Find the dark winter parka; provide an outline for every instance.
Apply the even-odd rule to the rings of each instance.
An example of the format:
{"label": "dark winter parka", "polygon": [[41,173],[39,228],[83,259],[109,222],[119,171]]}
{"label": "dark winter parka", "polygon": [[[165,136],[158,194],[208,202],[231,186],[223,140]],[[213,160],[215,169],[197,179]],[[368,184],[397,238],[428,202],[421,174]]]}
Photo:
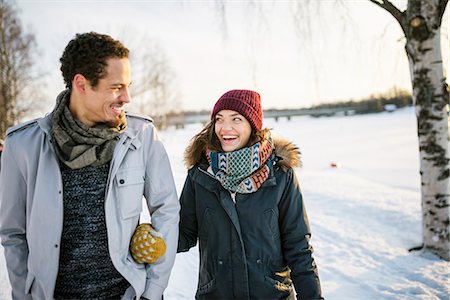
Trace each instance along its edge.
{"label": "dark winter parka", "polygon": [[294,145],[284,140],[274,139],[275,151],[279,159],[269,177],[255,193],[247,194],[235,194],[235,203],[229,192],[207,171],[208,165],[206,161],[198,163],[190,169],[180,198],[181,206],[180,234],[178,248],[178,252],[187,251],[199,241],[200,263],[199,280],[196,299],[286,299],[293,296],[293,284],[299,299],[321,299],[321,292],[317,269],[312,256],[312,248],[309,244],[310,230],[298,182],[293,169],[299,162],[299,151]]}

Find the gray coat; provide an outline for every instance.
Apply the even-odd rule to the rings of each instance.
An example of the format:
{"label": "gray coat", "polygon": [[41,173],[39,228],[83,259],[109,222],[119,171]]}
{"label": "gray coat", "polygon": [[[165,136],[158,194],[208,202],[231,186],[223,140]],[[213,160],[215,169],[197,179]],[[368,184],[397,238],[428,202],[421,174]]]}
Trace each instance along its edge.
{"label": "gray coat", "polygon": [[[160,299],[168,283],[170,273],[174,263],[178,236],[179,204],[168,157],[150,119],[127,114],[128,126],[115,147],[107,187],[105,209],[110,257],[115,267],[131,285],[122,299],[131,299],[142,296],[152,299]],[[31,121],[8,130],[2,160],[2,170],[0,174],[0,238],[5,251],[8,273],[11,282],[13,299],[52,299],[57,276],[59,260],[59,250],[63,221],[62,183],[61,174],[50,135],[52,114],[43,118]],[[142,207],[142,196],[144,196],[154,225],[164,236],[167,246],[166,254],[155,264],[147,265],[135,263],[129,253],[130,238],[138,222]]]}

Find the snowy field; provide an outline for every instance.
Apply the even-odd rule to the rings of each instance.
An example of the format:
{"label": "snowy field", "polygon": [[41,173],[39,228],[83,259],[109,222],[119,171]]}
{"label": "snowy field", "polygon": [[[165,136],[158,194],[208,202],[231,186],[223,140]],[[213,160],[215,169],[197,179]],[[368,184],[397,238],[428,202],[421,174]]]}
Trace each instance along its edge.
{"label": "snowy field", "polygon": [[[431,255],[418,252],[409,253],[408,249],[421,244],[421,215],[418,146],[414,110],[409,108],[392,113],[383,113],[360,116],[321,118],[297,117],[289,121],[281,119],[277,122],[266,119],[264,125],[273,129],[273,134],[287,138],[299,145],[302,152],[303,167],[296,170],[301,185],[312,230],[311,242],[315,249],[314,256],[318,266],[323,292],[326,299],[450,299],[450,264]],[[196,290],[198,266],[198,249],[194,248],[188,253],[178,254],[168,287],[165,293],[165,299],[193,299]],[[200,125],[192,125],[182,130],[169,129],[160,133],[170,155],[177,188],[180,193],[186,174],[182,159],[182,153],[190,138],[200,130]],[[0,299],[10,300],[10,290],[3,255],[3,250],[0,246]],[[332,162],[337,163],[338,168],[329,167]]]}

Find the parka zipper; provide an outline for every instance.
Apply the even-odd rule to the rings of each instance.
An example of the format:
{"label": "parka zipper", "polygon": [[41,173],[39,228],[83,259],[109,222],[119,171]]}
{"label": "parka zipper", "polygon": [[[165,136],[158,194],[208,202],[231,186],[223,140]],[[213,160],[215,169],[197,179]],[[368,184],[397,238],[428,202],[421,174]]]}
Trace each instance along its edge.
{"label": "parka zipper", "polygon": [[210,177],[216,180],[218,179],[216,178],[210,173],[204,170],[199,167],[197,167],[202,173],[206,174]]}

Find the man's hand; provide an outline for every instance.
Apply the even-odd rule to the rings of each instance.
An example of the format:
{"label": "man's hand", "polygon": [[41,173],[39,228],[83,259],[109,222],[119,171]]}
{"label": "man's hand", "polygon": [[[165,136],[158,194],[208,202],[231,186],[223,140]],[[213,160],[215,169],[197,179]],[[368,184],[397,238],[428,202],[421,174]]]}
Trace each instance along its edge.
{"label": "man's hand", "polygon": [[163,239],[163,235],[154,229],[151,224],[147,223],[143,223],[138,226],[135,231],[131,240],[130,250],[133,258],[138,263],[153,263],[158,260],[159,257],[163,256],[166,250],[166,246]]}

